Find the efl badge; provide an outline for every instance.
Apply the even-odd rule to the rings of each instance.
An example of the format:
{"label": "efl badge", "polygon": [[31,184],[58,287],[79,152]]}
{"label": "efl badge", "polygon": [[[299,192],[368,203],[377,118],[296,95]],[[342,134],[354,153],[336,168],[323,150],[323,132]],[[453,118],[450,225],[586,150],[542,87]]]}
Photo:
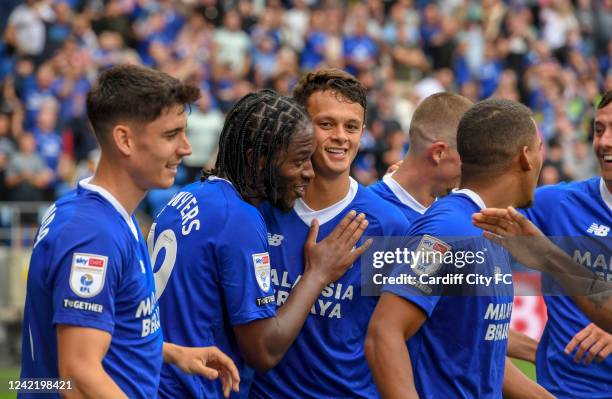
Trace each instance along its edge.
{"label": "efl badge", "polygon": [[108,257],[94,254],[74,253],[72,263],[70,278],[70,287],[74,293],[81,297],[88,298],[95,296],[101,291],[104,285],[106,272],[108,261]]}
{"label": "efl badge", "polygon": [[268,291],[270,287],[270,258],[268,253],[253,254],[252,256],[253,260],[256,279],[259,286],[264,292]]}
{"label": "efl badge", "polygon": [[424,235],[419,244],[416,251],[419,257],[419,261],[414,265],[413,269],[416,274],[421,275],[425,274],[429,275],[433,275],[439,271],[443,262],[444,254],[451,249],[451,246],[441,240],[429,235]]}

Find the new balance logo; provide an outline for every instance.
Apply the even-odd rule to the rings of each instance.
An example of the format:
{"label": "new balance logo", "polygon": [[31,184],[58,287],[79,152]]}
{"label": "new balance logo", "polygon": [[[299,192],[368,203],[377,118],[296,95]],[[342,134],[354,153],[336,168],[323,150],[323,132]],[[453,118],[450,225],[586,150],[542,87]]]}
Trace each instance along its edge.
{"label": "new balance logo", "polygon": [[588,228],[587,233],[591,233],[597,236],[603,237],[607,237],[609,230],[610,232],[610,227],[603,225],[599,225],[595,223],[594,223]]}
{"label": "new balance logo", "polygon": [[284,236],[277,234],[271,235],[273,234],[268,233],[268,244],[271,246],[280,246],[282,241],[284,238]]}

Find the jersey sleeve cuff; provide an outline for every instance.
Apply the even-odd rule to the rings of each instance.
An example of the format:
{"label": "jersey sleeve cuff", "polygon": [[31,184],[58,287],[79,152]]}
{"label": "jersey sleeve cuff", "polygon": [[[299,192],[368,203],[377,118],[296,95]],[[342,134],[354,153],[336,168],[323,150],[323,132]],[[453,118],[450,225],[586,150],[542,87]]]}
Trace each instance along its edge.
{"label": "jersey sleeve cuff", "polygon": [[253,312],[241,313],[237,315],[230,316],[230,321],[231,325],[239,325],[246,324],[252,321],[262,319],[271,318],[276,316],[276,311],[273,307],[268,309],[263,309]]}
{"label": "jersey sleeve cuff", "polygon": [[427,296],[421,295],[415,295],[414,293],[408,292],[404,287],[404,289],[392,286],[382,288],[383,292],[387,292],[397,296],[415,305],[421,309],[427,316],[429,318],[433,312],[436,304],[432,303],[432,298]]}
{"label": "jersey sleeve cuff", "polygon": [[59,324],[75,326],[81,327],[92,328],[105,331],[112,335],[114,331],[114,323],[107,321],[91,318],[66,314],[56,314],[53,320],[53,324],[54,326]]}

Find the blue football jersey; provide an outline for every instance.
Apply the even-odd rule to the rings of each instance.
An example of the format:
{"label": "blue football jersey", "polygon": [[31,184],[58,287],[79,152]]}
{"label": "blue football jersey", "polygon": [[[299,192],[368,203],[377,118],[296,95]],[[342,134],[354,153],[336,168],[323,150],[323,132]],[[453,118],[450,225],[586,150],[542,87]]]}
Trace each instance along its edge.
{"label": "blue football jersey", "polygon": [[398,208],[404,215],[409,222],[411,222],[425,213],[427,208],[414,199],[399,183],[392,178],[392,175],[386,174],[382,180],[368,187],[371,190],[380,197]]}
{"label": "blue football jersey", "polygon": [[[242,200],[238,192],[229,181],[217,178],[211,178],[204,182],[197,182],[187,186],[174,196],[159,214],[149,236],[149,245],[159,299],[162,324],[166,341],[189,347],[216,346],[233,359],[241,375],[240,393],[233,397],[247,397],[254,371],[243,361],[232,327],[275,315],[273,289],[270,284],[270,258],[268,252],[267,231],[263,218],[258,209]],[[164,364],[161,376],[159,396],[171,398],[222,398],[223,394],[220,382],[185,374],[174,365]]]}
{"label": "blue football jersey", "polygon": [[[527,215],[547,236],[551,236],[573,259],[594,271],[608,281],[612,281],[612,260],[610,230],[612,226],[612,196],[606,187],[603,179],[596,177],[586,181],[542,187],[536,190],[534,207],[524,210]],[[538,347],[536,359],[538,382],[559,398],[587,398],[591,399],[612,398],[612,357],[608,357],[604,362],[587,365],[574,363],[574,354],[566,355],[563,350],[573,337],[591,322],[577,307],[571,298],[557,295],[544,297],[547,306],[548,320]],[[554,284],[549,277],[543,275],[542,283],[545,294]]]}
{"label": "blue football jersey", "polygon": [[[485,289],[480,289],[469,286],[463,291],[455,290],[453,295],[443,295],[448,286],[428,286],[429,292],[417,284],[386,285],[384,291],[392,293],[413,303],[427,315],[427,320],[407,343],[416,387],[420,398],[501,398],[509,327],[513,300],[512,283],[494,285]],[[410,247],[417,253],[422,245],[428,250],[456,254],[472,252],[481,254],[482,264],[461,265],[456,261],[450,264],[448,269],[456,273],[459,269],[465,277],[466,285],[477,280],[467,274],[490,277],[511,274],[509,253],[482,237],[482,231],[472,225],[471,215],[484,207],[484,202],[474,191],[463,189],[436,201],[423,216],[413,221],[409,234],[419,242],[419,247]],[[397,269],[407,271],[420,281],[420,275],[434,277],[445,269],[440,265],[432,263],[423,267]]]}
{"label": "blue football jersey", "polygon": [[[359,259],[341,278],[325,287],[320,296],[316,301],[300,333],[279,364],[263,375],[257,373],[251,392],[252,398],[304,398],[308,397],[331,398],[375,398],[379,396],[365,358],[364,344],[368,323],[378,298],[370,296],[361,296],[361,263]],[[270,234],[269,243],[273,265],[271,278],[276,290],[276,305],[281,306],[285,301],[303,273],[303,247],[312,219],[316,218],[320,224],[318,240],[324,239],[350,210],[365,213],[369,224],[364,236],[404,236],[407,232],[407,223],[400,212],[351,179],[349,194],[341,201],[324,210],[314,211],[299,199],[292,211],[285,213],[265,204],[262,209]]]}
{"label": "blue football jersey", "polygon": [[[59,200],[48,210],[38,231],[29,267],[23,329],[22,378],[59,378],[56,328],[57,324],[99,329],[112,334],[112,340],[103,362],[104,369],[129,398],[150,398],[155,396],[158,388],[163,344],[153,275],[144,238],[136,227],[136,222],[109,192],[91,184],[86,180],[80,183],[77,189]],[[19,397],[38,397],[39,395],[23,394]]]}

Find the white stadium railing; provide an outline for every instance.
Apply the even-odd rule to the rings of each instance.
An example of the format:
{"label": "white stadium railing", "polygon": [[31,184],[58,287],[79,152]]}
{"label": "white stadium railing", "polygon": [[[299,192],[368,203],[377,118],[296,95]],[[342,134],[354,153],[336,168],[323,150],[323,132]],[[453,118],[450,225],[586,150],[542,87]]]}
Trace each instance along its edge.
{"label": "white stadium railing", "polygon": [[21,342],[21,327],[25,297],[27,273],[31,250],[38,225],[51,203],[41,202],[0,202],[0,356],[6,360],[13,358],[13,362],[19,357]]}

